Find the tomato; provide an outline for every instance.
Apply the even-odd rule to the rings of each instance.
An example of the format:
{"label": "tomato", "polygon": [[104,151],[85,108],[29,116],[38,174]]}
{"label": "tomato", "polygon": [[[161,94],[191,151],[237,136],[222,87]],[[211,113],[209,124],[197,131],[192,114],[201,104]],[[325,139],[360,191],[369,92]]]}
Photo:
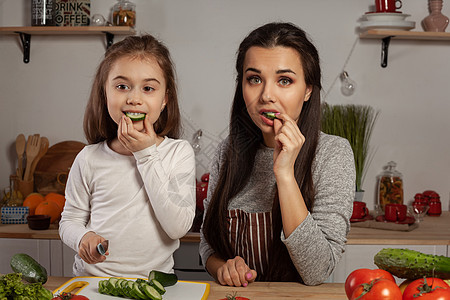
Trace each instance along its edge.
{"label": "tomato", "polygon": [[350,299],[354,290],[361,284],[365,283],[369,283],[375,279],[382,278],[395,282],[394,277],[388,272],[384,270],[380,269],[366,269],[357,269],[350,273],[346,280],[345,285],[345,289],[348,299]]}
{"label": "tomato", "polygon": [[76,295],[69,293],[67,293],[63,292],[63,293],[51,299],[54,300],[88,300],[90,299],[86,297],[81,295]]}
{"label": "tomato", "polygon": [[226,295],[226,298],[220,299],[218,300],[251,300],[248,298],[244,297],[236,296],[237,292],[234,292],[236,293]]}
{"label": "tomato", "polygon": [[374,279],[369,283],[365,283],[358,286],[353,292],[349,299],[352,300],[402,300],[402,294],[400,289],[395,282],[387,279],[382,278],[380,279]]}
{"label": "tomato", "polygon": [[418,300],[416,299],[425,300],[450,300],[450,288],[448,284],[441,279],[437,278],[432,278],[428,277],[428,278],[419,279],[415,280],[408,285],[404,291],[403,296],[403,300]]}

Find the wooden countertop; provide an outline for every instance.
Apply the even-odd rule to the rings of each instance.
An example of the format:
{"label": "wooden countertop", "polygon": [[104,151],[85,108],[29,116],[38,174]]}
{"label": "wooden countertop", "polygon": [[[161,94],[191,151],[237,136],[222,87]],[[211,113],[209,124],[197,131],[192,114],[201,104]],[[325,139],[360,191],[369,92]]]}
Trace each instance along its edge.
{"label": "wooden countertop", "polygon": [[[260,300],[269,299],[313,299],[320,300],[341,299],[345,300],[347,298],[345,293],[344,284],[332,283],[327,283],[316,286],[308,286],[298,283],[274,282],[255,282],[246,287],[235,287],[223,286],[211,281],[207,281],[210,285],[210,291],[208,299],[215,300],[222,299],[228,294],[232,294],[236,291],[238,296],[246,297],[250,299],[256,299]],[[72,278],[69,277],[50,277],[44,286],[51,291],[55,290],[66,282]]]}
{"label": "wooden countertop", "polygon": [[[426,216],[423,222],[419,223],[419,227],[409,232],[377,229],[369,228],[352,227],[347,238],[347,245],[441,245],[450,245],[450,211],[444,211],[441,216],[437,217]],[[44,239],[59,239],[58,229],[56,224],[52,224],[48,230],[30,230],[26,224],[20,224],[8,225],[0,224],[0,238]],[[199,242],[199,233],[189,233],[180,240],[183,242]]]}

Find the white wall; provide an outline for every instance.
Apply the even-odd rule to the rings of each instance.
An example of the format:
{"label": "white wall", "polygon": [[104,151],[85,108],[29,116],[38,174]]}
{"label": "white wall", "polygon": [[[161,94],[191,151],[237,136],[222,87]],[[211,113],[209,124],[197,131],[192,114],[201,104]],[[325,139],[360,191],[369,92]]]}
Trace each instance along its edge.
{"label": "white wall", "polygon": [[[329,91],[325,100],[332,104],[354,103],[371,105],[381,111],[373,136],[372,143],[375,153],[363,186],[366,190],[365,201],[373,207],[376,176],[390,159],[396,161],[404,177],[406,201],[412,199],[415,193],[431,188],[440,194],[444,209],[448,211],[450,188],[450,117],[450,86],[449,82],[450,64],[450,41],[390,41],[388,68],[380,68],[380,54],[381,44],[379,40],[359,40],[357,34],[360,16],[370,10],[373,2],[369,0],[192,0],[134,0],[137,7],[137,31],[151,33],[164,41],[170,49],[177,67],[181,107],[184,119],[185,137],[190,140],[195,129],[203,129],[203,150],[199,158],[198,174],[203,173],[216,143],[226,135],[229,112],[234,86],[234,59],[238,44],[250,30],[268,21],[288,21],[296,23],[307,31],[320,51],[322,62],[324,95]],[[19,38],[14,36],[0,36],[0,94],[1,100],[0,189],[8,185],[8,177],[15,171],[14,140],[19,133],[29,134],[38,133],[48,137],[51,145],[66,140],[85,141],[82,129],[83,114],[94,71],[104,52],[104,38],[97,36],[33,36],[31,40],[31,60],[29,64],[23,64]],[[29,25],[29,0],[0,0],[0,26],[16,26]],[[411,15],[407,20],[416,21],[416,31],[422,31],[420,21],[429,14],[426,0],[404,1],[402,11]],[[342,69],[356,40],[355,47],[345,68],[358,85],[356,93],[349,98],[340,93],[340,81],[331,86]],[[91,1],[91,15],[95,13],[108,14],[115,1],[111,0]],[[450,17],[450,1],[444,1],[443,13]]]}

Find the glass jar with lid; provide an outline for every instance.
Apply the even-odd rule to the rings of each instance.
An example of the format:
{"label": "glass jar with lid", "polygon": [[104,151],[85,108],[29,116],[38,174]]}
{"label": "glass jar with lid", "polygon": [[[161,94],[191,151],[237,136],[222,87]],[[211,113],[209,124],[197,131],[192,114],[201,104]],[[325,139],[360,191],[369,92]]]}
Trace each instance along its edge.
{"label": "glass jar with lid", "polygon": [[134,28],[136,23],[136,17],[135,4],[130,1],[126,0],[118,0],[118,2],[113,6],[112,21],[113,25],[118,26],[129,26]]}
{"label": "glass jar with lid", "polygon": [[382,211],[384,212],[384,208],[386,204],[394,203],[395,204],[403,204],[403,177],[401,173],[396,170],[396,162],[391,161],[384,167],[384,171],[378,175],[378,203]]}

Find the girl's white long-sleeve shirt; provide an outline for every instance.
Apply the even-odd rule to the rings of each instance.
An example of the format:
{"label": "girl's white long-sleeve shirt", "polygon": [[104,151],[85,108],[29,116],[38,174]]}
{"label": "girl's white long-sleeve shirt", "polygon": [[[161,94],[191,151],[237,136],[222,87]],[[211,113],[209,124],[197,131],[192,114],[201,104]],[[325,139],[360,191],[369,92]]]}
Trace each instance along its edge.
{"label": "girl's white long-sleeve shirt", "polygon": [[59,232],[62,241],[77,252],[81,238],[91,230],[109,241],[109,254],[104,262],[96,264],[87,264],[76,254],[73,271],[75,276],[104,276],[147,277],[151,270],[159,270],[165,272],[173,272],[173,253],[179,246],[179,238],[183,237],[191,227],[195,214],[195,155],[188,141],[165,138],[159,146],[154,145],[128,156],[119,154],[110,149],[106,142],[86,146],[77,156],[71,168],[66,187],[66,202],[60,223]]}

